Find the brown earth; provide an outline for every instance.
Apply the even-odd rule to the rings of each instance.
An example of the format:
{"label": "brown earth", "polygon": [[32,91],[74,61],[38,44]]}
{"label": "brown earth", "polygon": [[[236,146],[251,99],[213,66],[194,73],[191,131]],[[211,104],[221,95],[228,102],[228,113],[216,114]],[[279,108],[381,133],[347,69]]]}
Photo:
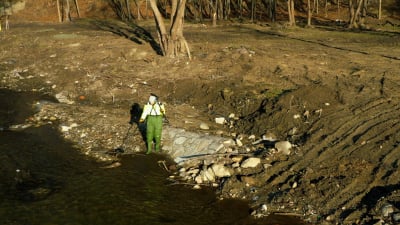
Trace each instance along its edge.
{"label": "brown earth", "polygon": [[[61,93],[75,104],[63,105],[57,116],[61,123],[78,120],[82,128],[95,127],[98,133],[91,139],[93,147],[111,149],[121,142],[119,138],[129,126],[130,109],[133,103],[144,104],[150,93],[157,93],[166,105],[171,126],[202,132],[198,127],[200,121],[211,123],[211,132],[224,131],[224,135],[241,134],[248,136],[254,134],[258,138],[267,133],[273,133],[280,140],[288,140],[297,146],[290,156],[284,156],[263,151],[257,152],[270,167],[252,176],[233,177],[227,180],[220,191],[221,197],[235,197],[248,199],[255,211],[265,204],[270,212],[283,212],[302,216],[306,220],[315,223],[363,224],[374,223],[381,218],[390,223],[392,218],[382,217],[381,208],[384,204],[391,204],[397,214],[400,208],[399,162],[400,154],[400,109],[399,100],[400,76],[400,37],[398,28],[388,25],[360,32],[337,28],[319,27],[313,29],[287,28],[278,24],[230,24],[211,27],[206,24],[186,24],[184,32],[194,58],[190,61],[184,56],[173,59],[161,57],[154,42],[155,33],[152,22],[143,22],[137,26],[128,26],[120,22],[99,20],[78,20],[70,24],[28,23],[11,24],[10,31],[0,33],[0,87],[16,90],[28,91],[32,90],[53,95]],[[231,127],[213,124],[214,117],[227,116],[232,113],[238,117]]]}

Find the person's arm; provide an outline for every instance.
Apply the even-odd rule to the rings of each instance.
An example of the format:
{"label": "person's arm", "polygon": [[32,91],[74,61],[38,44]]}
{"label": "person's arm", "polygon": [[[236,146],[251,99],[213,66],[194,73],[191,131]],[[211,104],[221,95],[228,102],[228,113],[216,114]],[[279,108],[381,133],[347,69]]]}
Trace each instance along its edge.
{"label": "person's arm", "polygon": [[144,107],[142,114],[140,118],[139,122],[141,122],[141,123],[145,121],[146,118],[149,113],[149,105],[146,104]]}
{"label": "person's arm", "polygon": [[165,108],[164,104],[161,104],[160,107],[160,112],[163,114],[161,115],[165,115]]}

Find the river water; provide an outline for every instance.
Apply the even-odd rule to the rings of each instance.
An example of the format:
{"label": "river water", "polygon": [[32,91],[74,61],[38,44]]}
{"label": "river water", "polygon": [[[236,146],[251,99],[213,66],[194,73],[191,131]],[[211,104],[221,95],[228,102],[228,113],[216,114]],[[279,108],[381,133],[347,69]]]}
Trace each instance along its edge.
{"label": "river water", "polygon": [[250,210],[246,202],[235,200],[217,200],[213,190],[206,188],[195,190],[183,185],[171,185],[166,179],[169,175],[157,162],[164,159],[159,155],[127,155],[122,158],[120,167],[109,169],[102,168],[103,165],[82,154],[69,143],[63,140],[53,126],[32,127],[19,131],[10,131],[5,128],[12,124],[20,124],[33,113],[32,104],[38,100],[52,100],[48,97],[31,93],[17,93],[0,89],[0,225],[102,225],[128,225],[132,224],[139,225],[165,224],[182,225],[198,225],[203,224],[214,225],[236,224],[240,225],[257,224],[303,224],[290,218],[273,216],[259,220],[253,220],[249,214]]}

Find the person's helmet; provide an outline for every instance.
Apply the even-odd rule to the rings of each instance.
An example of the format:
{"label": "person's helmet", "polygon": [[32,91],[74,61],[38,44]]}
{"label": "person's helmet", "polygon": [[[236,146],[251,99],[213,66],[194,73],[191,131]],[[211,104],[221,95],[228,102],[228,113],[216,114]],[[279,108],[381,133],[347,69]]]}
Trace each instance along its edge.
{"label": "person's helmet", "polygon": [[154,104],[156,103],[157,97],[154,95],[150,95],[149,99],[149,103]]}

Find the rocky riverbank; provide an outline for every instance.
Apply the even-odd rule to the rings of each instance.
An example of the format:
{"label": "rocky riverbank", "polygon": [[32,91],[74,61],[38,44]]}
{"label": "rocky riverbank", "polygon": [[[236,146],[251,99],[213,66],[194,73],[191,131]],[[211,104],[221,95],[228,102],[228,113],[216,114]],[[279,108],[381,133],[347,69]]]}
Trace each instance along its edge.
{"label": "rocky riverbank", "polygon": [[[400,117],[398,84],[399,52],[400,37],[396,31],[384,32],[378,30],[361,33],[341,30],[303,29],[299,28],[285,29],[279,26],[239,25],[212,27],[188,24],[185,31],[193,53],[193,60],[164,58],[156,54],[150,44],[144,40],[139,44],[126,38],[126,33],[137,34],[131,27],[111,21],[101,23],[83,20],[68,24],[14,24],[10,30],[0,36],[0,87],[16,91],[31,91],[53,95],[56,101],[45,101],[32,105],[36,113],[22,124],[15,124],[9,129],[22,129],[51,123],[58,127],[61,135],[73,143],[83,153],[102,161],[101,166],[118,167],[118,154],[141,154],[145,148],[141,127],[135,123],[135,108],[145,103],[150,93],[156,93],[166,105],[169,123],[164,125],[163,146],[171,160],[160,164],[172,173],[170,182],[200,187],[204,185],[216,187],[219,197],[246,199],[257,217],[273,213],[296,215],[308,222],[322,224],[356,224],[397,223],[399,218],[399,144]],[[143,27],[151,33],[155,27],[144,23]]]}

